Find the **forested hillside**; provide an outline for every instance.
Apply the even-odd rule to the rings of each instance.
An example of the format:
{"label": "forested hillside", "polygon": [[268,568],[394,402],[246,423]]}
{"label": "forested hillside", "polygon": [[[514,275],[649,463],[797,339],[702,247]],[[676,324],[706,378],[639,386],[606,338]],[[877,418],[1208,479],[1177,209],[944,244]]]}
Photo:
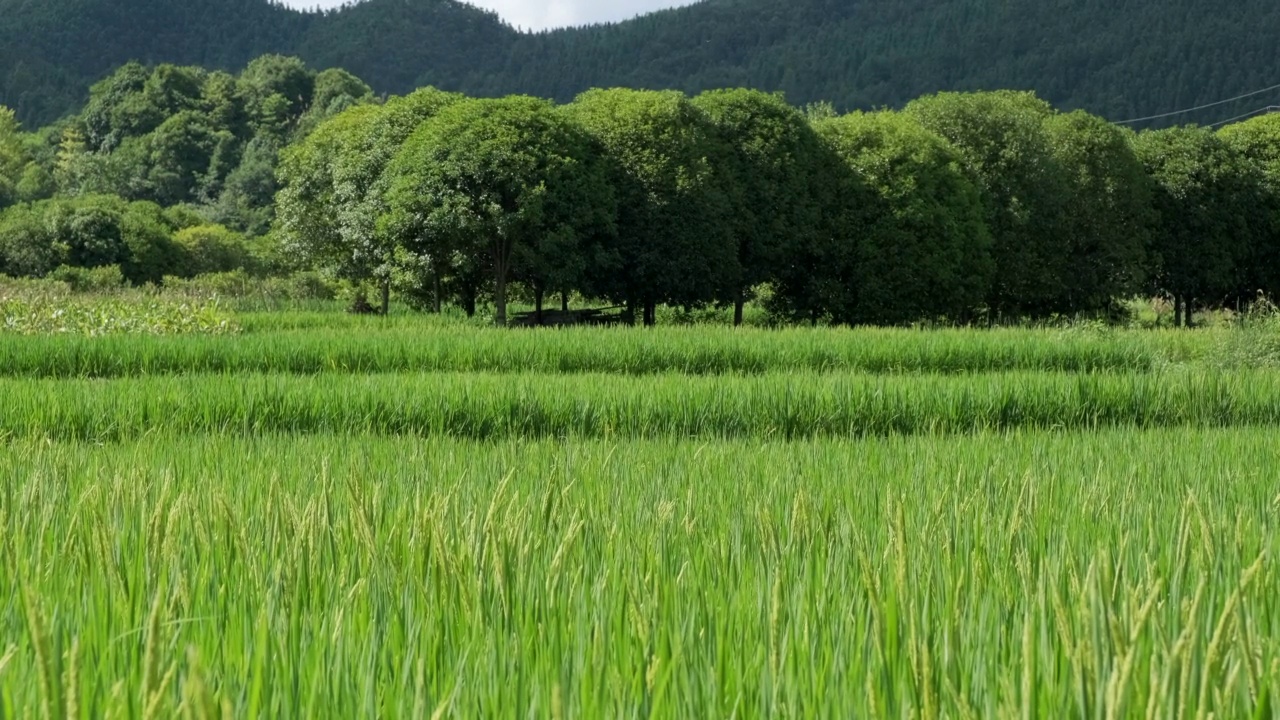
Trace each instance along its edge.
{"label": "forested hillside", "polygon": [[[1280,76],[1280,6],[1261,0],[1222,3],[1205,0],[1061,0],[713,0],[615,25],[521,35],[491,14],[451,0],[369,0],[331,13],[301,13],[260,0],[0,0],[0,103],[12,107],[29,127],[48,122],[82,105],[90,84],[130,59],[237,69],[257,55],[273,52],[297,55],[318,68],[341,66],[367,80],[379,92],[402,93],[427,84],[480,96],[521,92],[567,100],[589,87],[626,86],[696,91],[729,86],[785,91],[793,103],[831,100],[840,110],[900,105],[917,96],[941,90],[1030,89],[1062,108],[1085,108],[1115,121],[1198,104],[1273,85]],[[1254,97],[1177,120],[1214,123],[1279,100],[1280,93]]]}

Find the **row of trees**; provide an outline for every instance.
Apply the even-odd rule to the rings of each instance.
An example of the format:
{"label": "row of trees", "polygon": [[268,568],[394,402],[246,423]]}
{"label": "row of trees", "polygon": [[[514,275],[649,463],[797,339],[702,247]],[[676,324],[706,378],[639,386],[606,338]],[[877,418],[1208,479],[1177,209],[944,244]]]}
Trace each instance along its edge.
{"label": "row of trees", "polygon": [[878,324],[1103,313],[1134,293],[1168,292],[1180,309],[1280,294],[1280,120],[1270,115],[1222,129],[1180,128],[1136,134],[1081,112],[1061,113],[1029,93],[934,94],[895,112],[838,114],[829,106],[791,107],[777,96],[748,90],[713,91],[691,98],[677,92],[595,90],[564,106],[522,96],[483,100],[427,89],[379,103],[362,81],[338,69],[316,73],[295,59],[268,55],[236,75],[187,67],[127,65],[96,85],[81,113],[31,133],[22,132],[13,113],[0,107],[0,274],[41,276],[59,267],[118,264],[133,283],[234,267],[319,268],[380,289],[384,307],[393,289],[428,309],[452,301],[473,312],[480,299],[493,299],[502,317],[512,282],[538,306],[576,294],[627,305],[638,321],[653,322],[657,305],[742,307],[760,288],[770,310],[783,319]]}
{"label": "row of trees", "polygon": [[358,106],[338,115],[282,155],[276,222],[283,242],[303,257],[380,288],[385,308],[393,285],[400,284],[430,307],[451,299],[474,312],[477,296],[491,291],[499,323],[505,322],[509,282],[528,288],[540,313],[546,298],[576,294],[625,304],[636,319],[651,325],[658,304],[735,306],[737,321],[755,289],[766,287],[770,310],[792,320],[879,324],[1106,313],[1137,292],[1172,294],[1187,323],[1196,304],[1245,301],[1280,289],[1280,117],[1262,117],[1220,132],[1190,126],[1136,134],[1082,112],[1062,113],[1027,92],[947,93],[921,98],[900,111],[838,115],[825,105],[798,110],[774,95],[748,90],[713,91],[691,98],[677,92],[594,89],[564,107],[527,97],[476,100],[427,88],[381,105]]}

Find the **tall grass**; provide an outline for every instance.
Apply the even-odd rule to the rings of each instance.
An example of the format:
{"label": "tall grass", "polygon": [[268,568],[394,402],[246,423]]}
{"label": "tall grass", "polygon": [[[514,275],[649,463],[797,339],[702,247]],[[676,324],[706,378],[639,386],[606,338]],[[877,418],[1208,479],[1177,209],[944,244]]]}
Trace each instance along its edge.
{"label": "tall grass", "polygon": [[109,447],[21,442],[0,449],[0,715],[12,717],[245,717],[249,718],[702,717],[1272,717],[1280,684],[1280,619],[1274,429],[988,435],[960,438],[891,438],[849,442],[472,442],[357,437],[148,439]]}
{"label": "tall grass", "polygon": [[0,375],[20,377],[114,377],[163,374],[268,372],[289,373],[508,372],[652,374],[753,374],[782,371],[905,373],[917,372],[960,373],[1023,370],[1075,372],[1128,371],[1143,372],[1173,364],[1197,362],[1223,341],[1223,333],[1133,332],[1085,332],[1050,330],[939,331],[798,329],[778,331],[685,328],[536,331],[511,331],[419,323],[415,318],[353,318],[291,314],[273,321],[294,323],[295,330],[255,330],[254,319],[244,319],[246,334],[234,337],[106,338],[45,337],[0,337]]}
{"label": "tall grass", "polygon": [[113,441],[156,433],[252,435],[342,433],[460,437],[483,440],[514,438],[763,438],[860,437],[869,435],[959,433],[989,430],[1181,427],[1222,427],[1280,424],[1280,374],[1248,371],[1227,374],[1183,371],[1155,374],[1112,374],[1004,373],[968,376],[910,376],[794,373],[720,377],[508,374],[453,374],[349,376],[221,375],[92,380],[0,380],[0,438],[44,438]]}

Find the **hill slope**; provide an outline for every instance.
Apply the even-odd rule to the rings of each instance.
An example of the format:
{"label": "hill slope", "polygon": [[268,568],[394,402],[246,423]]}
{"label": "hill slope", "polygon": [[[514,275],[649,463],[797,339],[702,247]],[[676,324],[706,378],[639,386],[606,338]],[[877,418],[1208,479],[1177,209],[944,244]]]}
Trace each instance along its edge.
{"label": "hill slope", "polygon": [[[425,83],[476,94],[529,93],[567,99],[587,87],[607,85],[678,88],[692,91],[735,84],[784,91],[794,103],[828,99],[845,108],[897,105],[921,94],[947,89],[1032,88],[1059,106],[1084,108],[1118,119],[1215,100],[1280,82],[1280,6],[1266,0],[1050,0],[712,0],[618,24],[530,35],[517,33],[493,14],[450,0],[371,0],[327,14],[297,12],[261,0],[0,0],[0,103],[15,107],[27,123],[47,121],[81,104],[89,84],[126,60],[164,61],[233,68],[264,52],[297,54],[316,67],[345,66],[384,92],[404,92]],[[1279,92],[1183,118],[1211,123],[1280,99]]]}

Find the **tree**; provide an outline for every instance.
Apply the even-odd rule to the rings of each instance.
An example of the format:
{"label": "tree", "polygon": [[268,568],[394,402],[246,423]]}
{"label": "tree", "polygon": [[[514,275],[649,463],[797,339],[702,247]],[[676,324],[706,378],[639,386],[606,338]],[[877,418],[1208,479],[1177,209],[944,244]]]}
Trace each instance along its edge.
{"label": "tree", "polygon": [[1253,300],[1260,291],[1274,300],[1280,297],[1280,115],[1270,114],[1222,128],[1218,134],[1231,148],[1253,167],[1253,172],[1258,181],[1258,201],[1247,208],[1249,221],[1254,230],[1250,235],[1251,245],[1244,253],[1242,289],[1248,297],[1243,299]]}
{"label": "tree", "polygon": [[239,163],[222,181],[220,194],[206,209],[206,214],[216,223],[225,225],[237,231],[256,236],[262,235],[269,231],[274,213],[273,201],[278,190],[276,172],[279,161],[279,151],[275,142],[268,138],[254,138],[243,149]]}
{"label": "tree", "polygon": [[147,176],[151,192],[149,198],[166,206],[194,200],[197,188],[210,168],[213,155],[219,144],[219,136],[208,124],[204,114],[194,111],[182,111],[167,118],[146,140],[149,152]]}
{"label": "tree", "polygon": [[0,105],[0,210],[19,199],[18,187],[29,161],[25,150],[20,132],[20,126],[13,111]]}
{"label": "tree", "polygon": [[1246,161],[1230,144],[1206,128],[1182,127],[1140,133],[1134,141],[1135,151],[1154,183],[1155,227],[1151,243],[1154,285],[1175,297],[1175,323],[1191,327],[1196,302],[1215,300],[1230,294],[1235,287],[1242,251],[1251,232],[1248,204],[1262,181],[1253,165]]}
{"label": "tree", "polygon": [[[371,115],[368,122],[354,129],[349,142],[341,147],[334,161],[333,176],[337,229],[343,243],[350,250],[352,261],[361,268],[364,276],[374,279],[380,287],[383,313],[388,312],[392,277],[397,272],[397,250],[411,245],[420,249],[432,247],[420,238],[398,236],[388,227],[379,225],[379,220],[388,212],[387,195],[396,175],[387,173],[388,167],[413,133],[444,110],[463,99],[461,95],[425,87],[407,96],[390,99],[377,115]],[[432,284],[435,289],[434,310],[440,310],[442,277],[448,258],[428,254],[417,257],[408,266],[425,268],[432,276]]]}
{"label": "tree", "polygon": [[16,277],[43,277],[66,261],[67,248],[56,240],[51,227],[45,221],[43,207],[45,203],[24,204],[13,205],[0,213],[0,274]]}
{"label": "tree", "polygon": [[46,222],[50,223],[57,242],[67,247],[67,263],[76,267],[91,268],[120,264],[129,258],[129,251],[120,226],[120,211],[124,203],[117,198],[107,196],[90,196],[70,202],[56,202],[47,207]]}
{"label": "tree", "polygon": [[833,307],[835,319],[845,322],[894,325],[945,317],[962,321],[970,319],[985,297],[993,269],[990,253],[991,239],[984,222],[984,211],[979,192],[963,169],[959,151],[911,117],[896,113],[852,114],[818,123],[819,133],[871,194],[874,199],[853,198],[858,204],[830,210],[855,215],[846,225],[865,223],[866,231],[842,241],[853,245],[846,274],[855,279],[846,287],[847,299]]}
{"label": "tree", "polygon": [[246,99],[246,106],[255,134],[269,136],[283,143],[311,103],[315,89],[316,76],[299,58],[276,55],[264,55],[250,62],[240,77],[242,91]]}
{"label": "tree", "polygon": [[610,179],[618,198],[618,234],[616,248],[622,272],[597,275],[594,289],[601,295],[627,303],[632,318],[637,307],[643,310],[645,325],[654,325],[656,305],[661,302],[690,306],[705,304],[724,297],[733,297],[741,286],[743,275],[732,231],[729,180],[710,160],[717,156],[717,130],[708,117],[680,93],[617,89],[590,91],[580,96],[566,111],[601,143],[610,161]]}
{"label": "tree", "polygon": [[1133,150],[1129,132],[1088,113],[1078,111],[1046,118],[1045,127],[1052,154],[1064,174],[1066,189],[1062,233],[1067,253],[1063,291],[1056,308],[1063,313],[1098,312],[1108,309],[1116,299],[1130,296],[1143,287],[1147,263],[1146,253],[1151,223],[1151,181]]}
{"label": "tree", "polygon": [[942,93],[910,102],[904,111],[959,149],[965,165],[982,192],[987,210],[986,223],[992,234],[995,275],[986,301],[994,315],[1006,313],[1042,317],[1054,312],[1067,282],[1068,244],[1064,236],[1064,201],[1068,194],[1065,174],[1053,154],[1044,123],[1053,114],[1050,106],[1029,93],[1005,91],[972,94]]}
{"label": "tree", "polygon": [[337,160],[355,140],[357,131],[381,110],[376,106],[360,106],[349,110],[323,124],[303,141],[287,148],[282,154],[277,176],[281,188],[276,197],[277,223],[282,243],[294,253],[314,264],[336,267],[341,275],[360,279],[365,271],[344,241],[338,226],[339,207],[335,198],[334,166]]}
{"label": "tree", "polygon": [[126,137],[144,134],[157,126],[164,120],[158,109],[144,101],[142,94],[151,73],[146,67],[135,61],[122,66],[109,76],[95,84],[90,90],[88,103],[81,114],[84,130],[82,137],[88,147],[98,150],[110,151],[120,144]]}
{"label": "tree", "polygon": [[546,279],[555,270],[540,262],[539,252],[550,248],[556,258],[576,254],[576,239],[596,232],[610,213],[612,200],[603,163],[594,150],[590,137],[548,102],[526,97],[511,97],[495,100],[471,100],[451,105],[413,134],[388,171],[394,179],[389,192],[390,225],[421,224],[421,236],[444,244],[468,258],[483,258],[493,273],[497,325],[507,323],[507,284],[516,263],[525,262],[525,269]]}
{"label": "tree", "polygon": [[132,202],[122,209],[119,220],[121,235],[128,251],[127,257],[120,264],[123,277],[133,285],[160,284],[165,277],[179,273],[183,260],[180,249],[173,241],[174,227],[168,214],[157,204],[150,202]]}
{"label": "tree", "polygon": [[372,103],[374,98],[372,89],[359,78],[344,70],[336,68],[332,68],[320,72],[315,78],[313,95],[308,109],[300,121],[298,130],[299,136],[304,136],[325,120],[355,105]]}
{"label": "tree", "polygon": [[704,93],[693,100],[694,105],[704,111],[715,126],[723,147],[723,157],[717,158],[729,175],[727,182],[734,205],[731,220],[741,274],[732,297],[735,326],[743,322],[743,306],[752,287],[775,280],[782,260],[799,247],[812,243],[820,230],[822,210],[818,202],[819,156],[826,150],[801,112],[787,104],[781,96],[750,90],[721,90]]}

